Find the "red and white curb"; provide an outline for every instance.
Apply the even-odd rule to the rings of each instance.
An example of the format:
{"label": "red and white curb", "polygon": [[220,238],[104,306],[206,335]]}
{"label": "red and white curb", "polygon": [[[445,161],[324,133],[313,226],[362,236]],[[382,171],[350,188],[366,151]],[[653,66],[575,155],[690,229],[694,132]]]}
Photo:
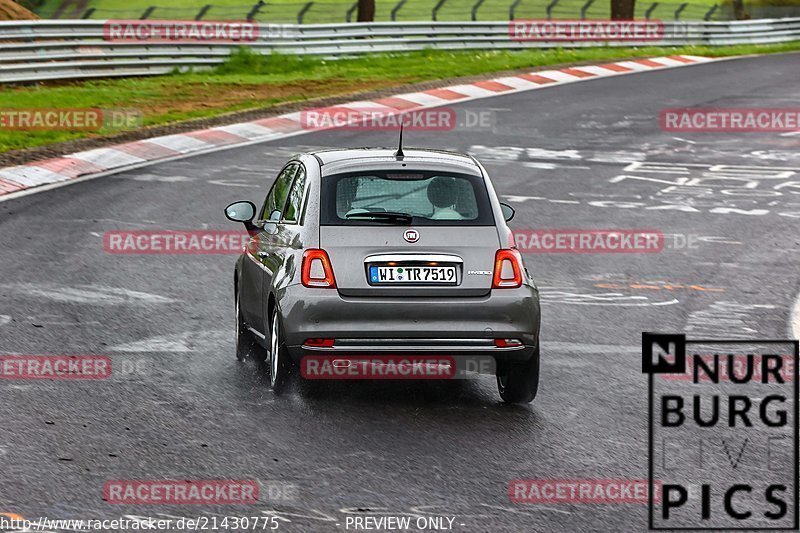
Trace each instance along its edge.
{"label": "red and white curb", "polygon": [[[47,189],[155,163],[317,131],[325,128],[306,128],[301,122],[301,113],[296,112],[269,118],[186,133],[159,137],[76,153],[61,157],[0,169],[0,201],[30,193],[31,188]],[[387,114],[402,113],[472,100],[606,77],[685,66],[715,60],[711,58],[686,55],[675,55],[610,63],[540,71],[413,93],[401,94],[372,101],[361,101],[338,105],[355,111],[385,109]]]}

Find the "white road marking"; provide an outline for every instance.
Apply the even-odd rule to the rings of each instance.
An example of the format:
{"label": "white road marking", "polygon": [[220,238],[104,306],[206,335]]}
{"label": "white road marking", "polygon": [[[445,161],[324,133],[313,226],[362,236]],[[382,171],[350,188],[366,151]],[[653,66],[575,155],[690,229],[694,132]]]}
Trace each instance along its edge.
{"label": "white road marking", "polygon": [[465,84],[463,85],[458,85],[447,87],[447,89],[470,97],[485,97],[494,96],[500,93],[480,87],[473,85]]}
{"label": "white road marking", "polygon": [[128,154],[124,152],[110,148],[100,148],[97,149],[71,154],[66,157],[83,161],[93,164],[105,169],[145,162],[146,159]]}
{"label": "white road marking", "polygon": [[582,79],[587,79],[567,73],[556,70],[546,70],[544,71],[532,72],[529,74],[534,75],[541,76],[546,78],[555,80],[557,82],[571,82]]}
{"label": "white road marking", "polygon": [[530,81],[524,79],[519,77],[502,77],[495,80],[493,80],[498,82],[515,88],[516,89],[529,89],[540,86],[540,84]]}
{"label": "white road marking", "polygon": [[31,284],[4,285],[28,296],[34,296],[57,302],[68,303],[96,305],[152,304],[175,303],[173,299],[158,295],[121,288],[97,286],[62,287],[43,287]]}
{"label": "white road marking", "polygon": [[659,57],[657,58],[653,58],[649,60],[665,66],[680,66],[686,64],[682,62],[668,57]]}
{"label": "white road marking", "polygon": [[39,185],[69,180],[66,176],[53,172],[44,168],[28,165],[18,166],[0,170],[0,177],[30,187],[35,187]]}
{"label": "white road marking", "polygon": [[800,339],[800,294],[798,294],[793,306],[791,314],[790,323],[790,335],[792,339]]}
{"label": "white road marking", "polygon": [[431,107],[443,105],[448,103],[448,100],[420,92],[421,93],[409,93],[396,95],[395,97],[422,105]]}
{"label": "white road marking", "polygon": [[649,71],[653,68],[633,61],[622,61],[615,63],[618,65],[636,71]]}
{"label": "white road marking", "polygon": [[254,123],[242,123],[240,124],[235,124],[213,128],[212,130],[225,132],[248,139],[256,139],[269,136],[275,132],[270,129]]}
{"label": "white road marking", "polygon": [[616,71],[597,65],[585,65],[577,67],[579,70],[584,71],[597,76],[601,76],[605,77],[619,75],[623,75],[626,73]]}
{"label": "white road marking", "polygon": [[142,142],[152,143],[176,152],[183,153],[192,152],[213,146],[212,144],[204,142],[195,138],[185,135],[177,134],[175,135],[163,136],[148,139]]}
{"label": "white road marking", "polygon": [[664,306],[678,304],[679,300],[675,298],[659,301],[650,301],[647,296],[631,295],[627,295],[616,292],[594,293],[595,294],[575,292],[581,289],[559,290],[552,290],[547,287],[540,287],[541,304],[558,304],[577,305],[610,306],[640,307],[647,306]]}
{"label": "white road marking", "polygon": [[[717,58],[713,58],[701,56],[687,55],[683,54],[681,57],[688,59],[697,63],[703,63],[711,61],[717,60]],[[747,56],[736,56],[740,58]],[[733,57],[729,59],[735,59]]]}

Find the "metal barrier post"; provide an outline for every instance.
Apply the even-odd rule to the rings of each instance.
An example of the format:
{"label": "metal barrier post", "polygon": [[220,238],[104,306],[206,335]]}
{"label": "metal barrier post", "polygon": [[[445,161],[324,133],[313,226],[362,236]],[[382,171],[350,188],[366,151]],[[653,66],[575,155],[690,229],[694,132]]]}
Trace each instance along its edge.
{"label": "metal barrier post", "polygon": [[514,0],[509,9],[509,20],[512,21],[515,19],[515,13],[516,9],[521,2],[523,0]]}
{"label": "metal barrier post", "polygon": [[550,20],[552,19],[552,9],[555,7],[559,0],[552,0],[552,2],[551,3],[547,5],[546,9],[547,19]]}
{"label": "metal barrier post", "polygon": [[437,16],[438,12],[443,5],[444,5],[447,0],[438,0],[432,11],[432,19],[433,21],[437,21]]}
{"label": "metal barrier post", "polygon": [[261,8],[266,4],[263,0],[259,0],[251,9],[246,18],[247,21],[253,21],[255,17],[259,12]]}
{"label": "metal barrier post", "polygon": [[207,13],[211,8],[213,6],[210,4],[206,4],[206,5],[202,7],[193,20],[197,21],[201,20]]}
{"label": "metal barrier post", "polygon": [[476,22],[477,18],[477,12],[479,8],[485,0],[477,0],[477,1],[472,8],[471,15],[471,20]]}
{"label": "metal barrier post", "polygon": [[653,2],[650,7],[649,7],[645,13],[645,16],[646,20],[649,20],[654,10],[658,7],[659,3],[660,2]]}
{"label": "metal barrier post", "polygon": [[143,13],[140,17],[139,19],[142,20],[146,20],[153,13],[157,6],[149,6]]}
{"label": "metal barrier post", "polygon": [[675,12],[674,15],[674,20],[678,21],[680,18],[681,14],[685,9],[688,5],[686,2],[681,4]]}
{"label": "metal barrier post", "polygon": [[595,0],[587,0],[587,2],[582,6],[580,14],[580,19],[583,20],[586,18],[586,14],[587,10],[591,7]]}
{"label": "metal barrier post", "polygon": [[303,19],[306,13],[310,10],[314,3],[312,0],[304,5],[298,13],[297,16],[297,23],[299,24],[303,24]]}
{"label": "metal barrier post", "polygon": [[357,1],[347,10],[346,15],[346,22],[351,22],[353,13],[357,10],[358,6],[358,1]]}
{"label": "metal barrier post", "polygon": [[81,17],[81,19],[86,19],[90,18],[93,13],[94,13],[96,9],[94,8],[90,8],[86,10]]}
{"label": "metal barrier post", "polygon": [[400,0],[391,11],[391,15],[390,16],[392,21],[396,21],[396,16],[398,11],[404,6],[407,1],[408,0]]}
{"label": "metal barrier post", "polygon": [[712,6],[712,7],[705,15],[703,19],[703,20],[708,21],[709,21],[718,8],[718,4],[716,4]]}

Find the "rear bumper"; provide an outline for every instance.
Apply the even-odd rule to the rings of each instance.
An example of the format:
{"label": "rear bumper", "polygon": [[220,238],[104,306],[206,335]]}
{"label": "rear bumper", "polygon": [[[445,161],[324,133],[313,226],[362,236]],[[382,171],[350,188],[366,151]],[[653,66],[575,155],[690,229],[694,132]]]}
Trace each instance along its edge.
{"label": "rear bumper", "polygon": [[[481,297],[432,298],[390,297],[343,297],[336,290],[307,288],[300,285],[291,285],[276,296],[281,314],[286,345],[293,359],[298,360],[305,355],[366,355],[370,356],[416,354],[460,356],[490,356],[500,360],[526,361],[534,353],[539,341],[540,310],[538,292],[533,287],[525,285],[517,289],[499,289]],[[338,342],[331,348],[306,347],[302,345],[308,338],[335,338]],[[523,346],[501,349],[493,345],[496,338],[521,339]]]}

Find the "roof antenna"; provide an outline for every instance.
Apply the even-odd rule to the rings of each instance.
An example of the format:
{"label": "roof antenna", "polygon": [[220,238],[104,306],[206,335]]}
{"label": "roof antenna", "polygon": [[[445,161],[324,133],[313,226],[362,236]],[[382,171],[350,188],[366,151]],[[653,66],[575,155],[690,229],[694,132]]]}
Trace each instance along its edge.
{"label": "roof antenna", "polygon": [[395,156],[397,159],[401,159],[404,157],[403,146],[403,121],[401,120],[399,140],[398,150],[396,151]]}

